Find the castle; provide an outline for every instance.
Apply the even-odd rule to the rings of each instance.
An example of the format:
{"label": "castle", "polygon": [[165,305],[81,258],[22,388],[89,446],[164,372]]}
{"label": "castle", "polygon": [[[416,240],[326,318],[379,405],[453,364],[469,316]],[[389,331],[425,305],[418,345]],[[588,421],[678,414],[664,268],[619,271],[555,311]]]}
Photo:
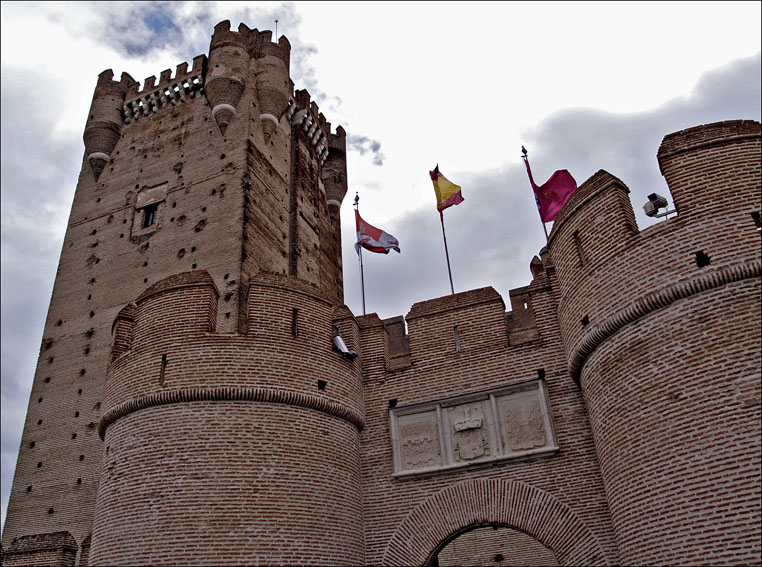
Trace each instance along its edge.
{"label": "castle", "polygon": [[[142,88],[127,74],[100,73],[84,133],[85,152],[44,332],[2,542],[2,565],[314,564],[337,565],[525,565],[760,564],[761,557],[760,504],[760,123],[737,120],[692,128],[665,136],[657,155],[678,215],[639,232],[624,182],[602,170],[583,183],[564,206],[539,257],[530,260],[530,285],[509,292],[510,310],[490,286],[414,304],[404,319],[353,315],[343,302],[339,206],[347,190],[345,130],[332,127],[305,90],[295,90],[289,74],[289,41],[225,21],[215,27],[208,54],[144,81]],[[338,335],[357,358],[336,349]]]}

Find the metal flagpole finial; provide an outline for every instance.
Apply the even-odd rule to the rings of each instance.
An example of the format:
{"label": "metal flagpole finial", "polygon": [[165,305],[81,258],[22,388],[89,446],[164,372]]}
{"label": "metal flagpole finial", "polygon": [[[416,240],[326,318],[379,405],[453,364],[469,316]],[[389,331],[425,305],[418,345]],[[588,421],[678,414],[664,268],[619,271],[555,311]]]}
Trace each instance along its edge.
{"label": "metal flagpole finial", "polygon": [[526,160],[527,159],[527,155],[528,153],[524,146],[522,145],[521,149],[522,151],[522,158]]}
{"label": "metal flagpole finial", "polygon": [[354,207],[357,208],[358,208],[359,204],[359,192],[356,192],[356,195],[354,201]]}

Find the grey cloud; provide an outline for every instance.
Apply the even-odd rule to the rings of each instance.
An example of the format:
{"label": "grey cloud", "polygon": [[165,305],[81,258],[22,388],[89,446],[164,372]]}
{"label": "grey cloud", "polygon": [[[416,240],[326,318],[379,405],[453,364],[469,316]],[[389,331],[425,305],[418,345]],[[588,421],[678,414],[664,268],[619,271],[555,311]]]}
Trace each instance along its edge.
{"label": "grey cloud", "polygon": [[127,3],[100,3],[92,5],[102,16],[102,27],[97,29],[98,39],[104,44],[134,57],[144,56],[154,51],[178,44],[183,40],[183,31],[177,23],[182,4],[170,2],[129,2]]}
{"label": "grey cloud", "polygon": [[347,135],[347,149],[350,151],[355,151],[362,155],[369,153],[372,155],[372,164],[382,167],[385,157],[381,150],[381,144],[379,141],[371,139],[365,136],[353,135]]}
{"label": "grey cloud", "polygon": [[[599,169],[607,170],[628,185],[635,214],[641,228],[656,221],[645,216],[641,207],[649,193],[656,191],[670,198],[668,189],[659,171],[656,155],[663,136],[681,129],[722,120],[745,119],[760,120],[760,58],[759,54],[703,76],[690,97],[673,100],[651,111],[620,115],[585,109],[568,110],[549,117],[524,135],[536,182],[544,182],[556,169],[568,169],[580,185]],[[529,263],[546,242],[523,164],[517,146],[514,160],[492,171],[468,172],[448,172],[448,179],[462,186],[465,202],[444,211],[455,292],[491,285],[508,301],[508,290],[530,283]],[[379,227],[399,238],[402,253],[385,256],[368,253],[364,255],[367,310],[385,318],[406,314],[414,302],[450,294],[441,229],[432,191],[432,205],[402,215]],[[361,313],[359,269],[352,246],[355,236],[345,218],[344,245],[345,300],[356,315]]]}
{"label": "grey cloud", "polygon": [[43,96],[36,87],[40,79],[31,73],[4,74],[2,85],[2,158],[1,175],[2,197],[2,318],[1,322],[2,364],[1,370],[2,420],[2,514],[4,518],[40,343],[61,245],[62,231],[68,214],[82,156],[82,144],[80,140],[67,138],[62,142],[51,135],[50,124],[55,122],[55,108],[34,97]]}
{"label": "grey cloud", "polygon": [[[302,20],[292,3],[268,4],[252,4],[247,6],[230,8],[226,3],[176,2],[95,2],[91,4],[97,22],[95,27],[79,28],[66,24],[72,36],[95,35],[100,43],[135,58],[144,57],[166,48],[180,55],[187,62],[197,55],[207,53],[214,25],[224,20],[229,20],[234,31],[241,22],[253,29],[275,31],[275,20],[278,20],[278,35],[286,35],[292,46],[292,77],[299,86],[301,78],[309,86],[316,87],[315,74],[308,62],[309,56],[317,51],[313,46],[301,45],[299,32]],[[58,14],[57,19],[65,17]]]}
{"label": "grey cloud", "polygon": [[526,144],[536,181],[544,181],[556,169],[568,168],[580,184],[599,169],[604,169],[623,180],[630,188],[637,219],[641,226],[652,223],[642,212],[641,206],[646,200],[647,194],[655,191],[668,196],[668,189],[659,171],[656,154],[663,137],[667,134],[698,125],[727,120],[744,119],[760,120],[760,104],[762,90],[760,78],[760,54],[738,61],[721,69],[705,74],[689,97],[675,99],[651,111],[621,115],[600,112],[588,109],[572,109],[555,114],[542,122],[533,130],[526,133]]}

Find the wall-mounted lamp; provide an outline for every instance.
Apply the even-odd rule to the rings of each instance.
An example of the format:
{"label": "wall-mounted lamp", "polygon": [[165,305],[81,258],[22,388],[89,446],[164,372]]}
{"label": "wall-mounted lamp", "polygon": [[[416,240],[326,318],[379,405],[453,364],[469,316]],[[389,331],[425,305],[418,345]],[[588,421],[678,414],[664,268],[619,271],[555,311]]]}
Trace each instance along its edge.
{"label": "wall-mounted lamp", "polygon": [[663,217],[676,212],[675,209],[667,211],[663,213],[658,213],[659,209],[667,208],[667,199],[664,197],[655,193],[648,195],[648,202],[643,205],[644,213],[648,216],[656,218]]}
{"label": "wall-mounted lamp", "polygon": [[340,335],[339,336],[338,328],[334,328],[333,347],[334,351],[339,352],[343,358],[352,361],[358,356],[358,353],[353,350],[347,348],[347,347]]}

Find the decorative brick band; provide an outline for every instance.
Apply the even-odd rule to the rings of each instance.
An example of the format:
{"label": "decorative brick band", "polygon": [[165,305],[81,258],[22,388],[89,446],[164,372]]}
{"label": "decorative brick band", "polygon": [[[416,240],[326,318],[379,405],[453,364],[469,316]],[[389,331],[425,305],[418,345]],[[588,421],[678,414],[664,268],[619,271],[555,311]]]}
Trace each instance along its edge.
{"label": "decorative brick band", "polygon": [[244,401],[278,403],[313,409],[346,420],[361,430],[365,425],[364,417],[356,411],[341,404],[327,399],[299,392],[261,388],[217,387],[219,388],[196,388],[164,391],[132,399],[122,403],[106,412],[100,420],[98,429],[100,436],[104,438],[107,427],[119,419],[131,413],[151,407],[198,401]]}
{"label": "decorative brick band", "polygon": [[623,327],[652,312],[665,307],[677,301],[708,290],[715,289],[732,282],[759,277],[762,273],[762,262],[756,261],[737,265],[703,274],[690,280],[678,283],[648,294],[613,315],[591,329],[582,339],[569,358],[569,371],[573,380],[579,385],[582,367],[587,359],[597,347]]}
{"label": "decorative brick band", "polygon": [[451,539],[468,528],[478,525],[501,525],[516,528],[532,536],[553,551],[560,565],[603,565],[613,562],[614,558],[607,559],[603,549],[596,537],[570,507],[547,492],[525,483],[498,479],[482,479],[459,482],[433,495],[412,511],[398,527],[387,547],[382,561],[382,565],[424,565]]}
{"label": "decorative brick band", "polygon": [[30,535],[14,538],[6,551],[5,549],[3,554],[7,556],[21,554],[32,553],[55,552],[56,551],[77,553],[78,547],[77,543],[73,536],[67,531],[59,531],[61,532],[46,533]]}

